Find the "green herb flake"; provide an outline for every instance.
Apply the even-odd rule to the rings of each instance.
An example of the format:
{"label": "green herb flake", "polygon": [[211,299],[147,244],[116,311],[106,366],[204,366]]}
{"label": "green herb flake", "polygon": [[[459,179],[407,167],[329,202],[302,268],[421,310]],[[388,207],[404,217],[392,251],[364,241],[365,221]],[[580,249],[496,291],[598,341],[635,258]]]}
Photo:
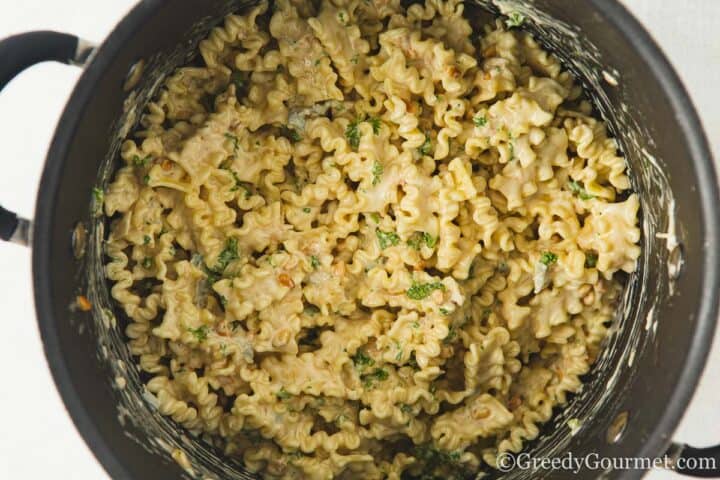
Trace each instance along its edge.
{"label": "green herb flake", "polygon": [[420,327],[420,323],[417,321],[413,321],[411,325],[413,327],[411,328],[418,329]]}
{"label": "green herb flake", "polygon": [[443,291],[447,288],[442,283],[438,281],[439,282],[421,283],[413,282],[410,288],[406,291],[406,295],[411,299],[416,300],[422,300],[426,298],[435,290],[441,290]]}
{"label": "green herb flake", "polygon": [[376,233],[381,250],[383,250],[390,246],[395,246],[399,244],[400,238],[396,233],[391,231],[389,232],[385,232],[378,229]]}
{"label": "green herb flake", "polygon": [[508,19],[505,22],[508,28],[517,28],[523,25],[525,20],[525,16],[518,12],[513,12],[508,15]]}
{"label": "green herb flake", "polygon": [[355,355],[352,356],[352,360],[355,366],[363,370],[366,366],[370,366],[374,365],[375,361],[361,350],[358,350]]}
{"label": "green herb flake", "polygon": [[453,343],[457,336],[457,332],[455,328],[451,326],[448,331],[448,332],[447,336],[443,339],[443,343],[447,345]]}
{"label": "green herb flake", "polygon": [[149,185],[151,179],[149,175],[147,173],[143,178],[143,183],[147,185]]}
{"label": "green herb flake", "polygon": [[147,235],[146,234],[143,238],[143,245],[149,245],[149,244],[151,241],[151,237]]}
{"label": "green herb flake", "polygon": [[149,154],[142,158],[141,157],[137,155],[133,155],[132,159],[132,163],[136,166],[142,167],[146,167],[149,163],[153,156]]}
{"label": "green herb flake", "polygon": [[418,152],[422,155],[428,155],[431,153],[432,147],[432,143],[430,135],[426,133],[425,136],[425,140],[423,144],[419,147],[418,148]]}
{"label": "green herb flake", "polygon": [[302,209],[304,213],[309,213],[311,212],[311,208],[309,207],[305,207]]}
{"label": "green herb flake", "polygon": [[384,169],[383,165],[379,162],[375,161],[372,167],[371,174],[372,172],[373,177],[372,181],[372,185],[376,185],[380,183],[381,181]]}
{"label": "green herb flake", "polygon": [[546,266],[548,266],[556,262],[558,258],[557,255],[551,252],[543,252],[540,259],[540,262]]}
{"label": "green herb flake", "polygon": [[592,252],[590,252],[586,253],[585,267],[588,268],[595,268],[597,264],[598,256],[597,254]]}
{"label": "green herb flake", "polygon": [[407,244],[415,250],[419,251],[424,243],[426,245],[431,249],[435,247],[438,239],[429,234],[425,232],[416,232],[408,239]]}
{"label": "green herb flake", "polygon": [[439,311],[441,314],[446,316],[450,314],[450,311],[447,309],[443,307],[442,306],[439,310]]}
{"label": "green herb flake", "polygon": [[379,214],[375,212],[374,212],[370,214],[370,217],[374,223],[379,224],[380,220]]}
{"label": "green herb flake", "polygon": [[321,265],[320,261],[317,256],[313,255],[310,257],[310,261],[312,268],[316,269]]}
{"label": "green herb flake", "polygon": [[103,205],[104,201],[104,191],[99,188],[92,188],[93,202],[93,212],[96,216],[102,214]]}
{"label": "green herb flake", "polygon": [[377,368],[371,373],[362,375],[361,378],[363,382],[363,386],[367,389],[371,388],[374,384],[375,381],[383,381],[388,379],[389,375],[387,371],[381,368]]}
{"label": "green herb flake", "polygon": [[420,370],[420,368],[417,362],[416,357],[415,351],[413,351],[410,356],[407,363],[409,366],[415,370]]}
{"label": "green herb flake", "polygon": [[381,122],[379,118],[375,117],[371,117],[366,120],[371,124],[374,135],[378,135],[380,133],[381,127]]}
{"label": "green herb flake", "polygon": [[302,137],[299,132],[292,128],[286,127],[284,129],[284,136],[286,136],[292,143],[296,143],[302,141]]}
{"label": "green herb flake", "polygon": [[594,195],[589,194],[579,183],[573,180],[568,183],[569,189],[582,200],[589,200],[595,198]]}
{"label": "green herb flake", "polygon": [[239,140],[237,136],[232,134],[228,132],[224,134],[225,138],[232,142],[233,146],[233,152],[237,152],[239,148]]}
{"label": "green herb flake", "polygon": [[154,263],[153,259],[150,257],[145,257],[142,261],[142,267],[149,270],[150,269],[151,269]]}
{"label": "green herb flake", "polygon": [[195,337],[198,342],[204,342],[208,337],[209,327],[204,325],[197,328],[188,328],[188,331]]}
{"label": "green herb flake", "polygon": [[226,297],[222,295],[219,296],[220,302],[223,307],[227,305],[228,301]]}
{"label": "green herb flake", "polygon": [[282,388],[277,392],[276,393],[276,397],[281,400],[285,400],[290,398],[291,394],[290,393],[286,391],[284,387],[280,387]]}
{"label": "green herb flake", "polygon": [[400,408],[400,410],[404,413],[408,414],[412,414],[413,412],[412,406],[407,404],[402,404]]}
{"label": "green herb flake", "polygon": [[350,62],[356,65],[359,63],[359,54],[356,54],[351,57]]}
{"label": "green herb flake", "polygon": [[357,149],[359,147],[360,137],[360,132],[358,127],[359,123],[358,118],[350,123],[347,127],[345,131],[345,135],[347,139],[349,144],[353,149]]}
{"label": "green herb flake", "polygon": [[241,99],[241,94],[244,93],[246,83],[244,74],[239,71],[233,71],[230,76],[230,82],[235,85],[236,93],[236,97],[238,100]]}
{"label": "green herb flake", "polygon": [[225,247],[218,257],[217,263],[213,271],[216,273],[222,274],[229,264],[239,258],[238,251],[237,238],[227,238]]}
{"label": "green herb flake", "polygon": [[487,125],[487,119],[485,115],[481,116],[479,115],[473,118],[473,122],[476,127],[483,127]]}

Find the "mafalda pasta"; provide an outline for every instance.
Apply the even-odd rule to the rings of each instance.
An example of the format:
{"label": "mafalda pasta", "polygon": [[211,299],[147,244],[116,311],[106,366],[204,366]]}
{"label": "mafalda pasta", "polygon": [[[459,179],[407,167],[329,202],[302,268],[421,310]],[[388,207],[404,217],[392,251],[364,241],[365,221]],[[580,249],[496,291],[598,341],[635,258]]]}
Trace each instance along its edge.
{"label": "mafalda pasta", "polygon": [[630,192],[625,162],[569,73],[518,26],[518,14],[473,32],[458,1],[429,0],[403,9],[398,1],[279,1],[259,4],[244,15],[230,15],[199,44],[203,67],[181,67],[167,79],[141,119],[141,127],[122,145],[122,165],[104,194],[104,212],[113,219],[105,250],[112,295],[130,319],[126,331],[130,350],[150,379],[145,388],[157,397],[158,410],[267,478],[459,478],[493,465],[498,452],[518,452],[582,383],[605,339],[622,286],[616,273],[634,271],[639,253],[638,197]]}

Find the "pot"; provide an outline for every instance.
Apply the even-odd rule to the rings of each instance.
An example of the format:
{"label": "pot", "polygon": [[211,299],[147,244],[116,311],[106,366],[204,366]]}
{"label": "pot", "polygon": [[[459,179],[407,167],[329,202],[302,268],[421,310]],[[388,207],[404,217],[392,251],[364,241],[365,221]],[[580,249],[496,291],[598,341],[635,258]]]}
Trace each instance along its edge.
{"label": "pot", "polygon": [[[629,276],[623,302],[604,350],[584,386],[525,449],[530,457],[657,457],[667,453],[677,471],[696,476],[720,476],[720,448],[696,449],[670,441],[697,384],[712,340],[718,311],[718,286],[720,267],[720,201],[713,162],[699,119],[675,72],[641,25],[616,0],[552,1],[477,0],[466,3],[466,11],[477,27],[492,13],[518,11],[528,19],[525,25],[545,47],[556,53],[592,95],[597,110],[606,120],[628,162],[634,188],[641,200],[642,252],[636,273]],[[191,60],[199,40],[230,11],[246,8],[250,2],[208,0],[203,2],[144,0],[129,13],[97,50],[71,35],[54,32],[31,32],[0,41],[0,88],[24,68],[47,59],[84,66],[84,71],[61,117],[45,163],[33,225],[0,208],[0,237],[32,245],[34,282],[37,317],[48,361],[59,391],[81,435],[112,478],[252,478],[237,461],[223,457],[212,445],[188,437],[183,429],[156,411],[152,398],[143,393],[141,377],[124,344],[123,319],[113,311],[102,269],[102,241],[107,219],[93,215],[92,189],[106,185],[117,165],[120,142],[136,124],[145,105],[168,73]],[[490,471],[490,478],[574,478],[573,471],[544,469],[530,471],[517,468],[506,473]],[[643,466],[628,470],[605,470],[606,478],[640,478]],[[90,298],[91,310],[71,308],[79,294]],[[702,457],[716,462],[699,466],[685,460]],[[582,478],[596,478],[602,471],[581,470]],[[565,423],[572,418],[579,429],[571,436]]]}

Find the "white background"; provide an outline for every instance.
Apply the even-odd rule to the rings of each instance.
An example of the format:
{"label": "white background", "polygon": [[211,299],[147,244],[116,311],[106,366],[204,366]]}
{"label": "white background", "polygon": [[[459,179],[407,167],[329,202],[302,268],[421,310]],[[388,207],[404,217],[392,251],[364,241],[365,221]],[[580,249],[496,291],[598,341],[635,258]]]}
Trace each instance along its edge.
{"label": "white background", "polygon": [[[49,373],[37,329],[32,295],[30,254],[27,249],[3,243],[0,247],[0,307],[2,327],[0,335],[0,479],[66,478],[83,480],[108,478],[74,428],[57,393]],[[0,203],[28,218],[32,217],[40,174],[51,135],[67,98],[80,73],[76,68],[46,63],[28,70],[9,85],[0,96]],[[716,155],[720,155],[720,23],[720,0],[624,0],[627,6],[647,27],[669,57],[683,79],[699,111]],[[0,37],[33,29],[52,29],[76,34],[91,41],[100,42],[135,2],[131,0],[98,1],[94,0],[1,0]],[[699,446],[720,443],[720,342],[716,342],[700,386],[676,434],[677,439]],[[646,477],[651,480],[678,479],[679,475],[655,470]]]}

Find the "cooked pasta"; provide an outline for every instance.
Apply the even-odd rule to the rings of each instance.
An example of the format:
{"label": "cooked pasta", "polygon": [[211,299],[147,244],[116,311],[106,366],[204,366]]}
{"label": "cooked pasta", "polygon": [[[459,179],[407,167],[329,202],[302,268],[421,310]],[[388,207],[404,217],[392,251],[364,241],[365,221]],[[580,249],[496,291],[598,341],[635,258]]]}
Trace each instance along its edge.
{"label": "cooked pasta", "polygon": [[105,251],[112,295],[128,317],[128,347],[150,379],[145,388],[157,397],[158,411],[242,459],[247,468],[269,478],[369,479],[432,476],[460,478],[494,464],[498,452],[517,452],[575,391],[599,354],[622,289],[618,272],[633,272],[639,255],[638,198],[631,192],[624,159],[571,76],[526,33],[498,19],[481,33],[473,32],[458,0],[430,0],[404,8],[398,0],[276,0],[271,8],[263,2],[242,15],[230,15],[198,46],[205,66],[180,68],[166,80],[141,119],[141,127],[121,146],[123,164],[104,193],[104,212],[112,220]]}

